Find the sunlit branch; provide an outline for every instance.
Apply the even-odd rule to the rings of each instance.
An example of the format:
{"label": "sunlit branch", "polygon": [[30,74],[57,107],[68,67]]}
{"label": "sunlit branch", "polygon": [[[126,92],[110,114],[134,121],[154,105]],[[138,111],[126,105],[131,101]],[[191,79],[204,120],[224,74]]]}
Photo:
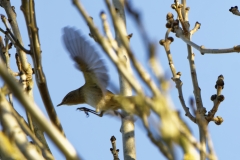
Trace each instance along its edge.
{"label": "sunlit branch", "polygon": [[116,139],[113,135],[110,140],[112,145],[112,148],[110,148],[111,154],[112,152],[113,158],[115,160],[120,160],[118,156],[119,150],[120,149],[116,149]]}
{"label": "sunlit branch", "polygon": [[[9,22],[15,38],[17,39],[19,43],[23,46],[23,44],[21,36],[17,22],[16,18],[16,14],[14,12],[12,8],[12,4],[11,6],[10,1],[2,1],[1,4],[3,8],[4,8],[7,15],[8,19]],[[25,52],[24,53],[21,49],[17,48],[17,52],[19,55],[20,60],[22,64],[21,63],[23,71],[23,72],[28,70],[30,64],[27,62],[27,58]]]}
{"label": "sunlit branch", "polygon": [[201,152],[205,152],[204,153],[206,156],[206,158],[210,158],[211,155],[206,153],[205,147],[204,149],[201,144],[195,139],[196,138],[192,136],[192,135],[185,132],[181,129],[179,129],[181,134],[195,147]]}
{"label": "sunlit branch", "polygon": [[[182,11],[183,5],[182,4],[178,4],[180,3],[176,0],[175,0],[175,4],[173,4],[171,5],[172,9],[173,9],[177,12],[178,16],[178,18],[183,28],[184,33],[187,33],[189,28],[189,27],[188,21],[185,21],[185,17],[183,20]],[[185,14],[184,16],[186,16]],[[186,25],[187,23],[188,25]]]}
{"label": "sunlit branch", "polygon": [[215,153],[214,148],[210,134],[208,130],[206,132],[207,143],[209,152],[208,157],[209,155],[209,159],[213,160],[217,160],[218,159]]}
{"label": "sunlit branch", "polygon": [[16,144],[20,150],[24,155],[27,159],[35,159],[44,160],[44,158],[40,155],[36,149],[32,144],[28,142],[27,137],[23,131],[22,130],[17,121],[13,115],[11,110],[11,106],[9,102],[5,99],[5,97],[1,91],[0,92],[0,106],[1,120],[3,125],[3,129],[7,134],[9,138],[13,139]]}
{"label": "sunlit branch", "polygon": [[169,62],[169,66],[171,70],[172,74],[172,80],[175,82],[177,90],[178,90],[179,98],[180,101],[183,108],[185,112],[185,114],[192,122],[196,123],[196,119],[190,112],[188,107],[186,106],[182,90],[182,84],[183,84],[180,78],[181,77],[181,73],[180,72],[176,73],[176,69],[175,69],[171,53],[170,49],[170,45],[173,40],[173,38],[171,37],[167,38],[169,39],[161,40],[159,43],[164,46],[167,56]]}
{"label": "sunlit branch", "polygon": [[216,123],[214,124],[220,125],[222,125],[220,124],[224,121],[222,117],[218,116],[215,117],[210,120]]}
{"label": "sunlit branch", "polygon": [[190,32],[191,37],[197,30],[198,32],[198,29],[200,29],[201,24],[198,22],[196,22],[194,27]]}
{"label": "sunlit branch", "polygon": [[54,107],[49,93],[45,75],[43,71],[42,65],[41,60],[42,62],[41,53],[40,43],[39,41],[38,28],[36,22],[34,1],[32,0],[28,1],[26,0],[22,0],[22,2],[21,9],[24,15],[28,32],[31,48],[32,55],[31,53],[31,55],[33,60],[35,73],[37,85],[39,89],[42,100],[47,111],[49,117],[53,124],[58,128],[60,132],[64,135],[64,132],[61,124]]}
{"label": "sunlit branch", "polygon": [[4,147],[0,147],[0,158],[5,160],[6,158],[6,160],[11,159],[18,160],[22,159],[26,159],[22,154],[15,144],[16,143],[12,143],[12,141],[7,137],[3,131],[0,131],[0,142],[1,146],[5,146]]}
{"label": "sunlit branch", "polygon": [[240,50],[240,45],[235,46],[231,48],[221,49],[207,49],[203,46],[199,46],[190,40],[189,40],[184,36],[183,32],[180,28],[175,30],[176,34],[176,36],[180,38],[186,43],[196,49],[202,54],[220,54],[229,53],[238,52],[239,54]]}
{"label": "sunlit branch", "polygon": [[183,20],[186,21],[185,16],[186,16],[185,12],[186,12],[185,8],[186,10],[186,0],[181,0],[181,3],[183,6],[181,11],[182,13]]}
{"label": "sunlit branch", "polygon": [[[117,51],[117,54],[120,60],[122,60],[124,65],[126,66],[126,71],[127,69],[131,75],[132,73],[132,68],[130,64],[130,60],[129,55],[126,51],[121,38],[121,35],[119,35],[119,30],[121,30],[122,35],[125,37],[124,40],[128,39],[127,44],[128,46],[129,44],[129,38],[127,38],[126,20],[125,16],[124,1],[122,0],[112,0],[112,7],[110,7],[110,5],[109,0],[105,0],[105,4],[106,3],[112,19],[113,24],[118,23],[119,27],[117,30],[116,26],[114,26],[115,36],[115,40],[117,41],[119,48]],[[122,110],[121,114],[125,116],[122,120],[122,123],[120,131],[122,134],[123,153],[124,157],[125,160],[136,159],[136,155],[135,134],[135,127],[132,115],[129,114]],[[131,96],[132,94],[132,89],[130,85],[123,75],[118,71],[119,75],[120,93],[125,96]],[[116,11],[115,17],[113,19],[112,11]]]}
{"label": "sunlit branch", "polygon": [[[126,59],[126,54],[127,56],[126,49],[123,47],[119,47],[117,42],[113,37],[112,33],[111,33],[109,25],[107,21],[107,17],[105,13],[103,12],[101,12],[101,16],[100,14],[102,20],[103,26],[104,31],[109,42],[112,47],[116,52],[120,62],[124,65],[125,65]],[[125,55],[123,56],[120,55]]]}
{"label": "sunlit branch", "polygon": [[145,129],[146,129],[147,133],[148,136],[152,143],[155,144],[163,155],[170,160],[172,160],[174,156],[172,155],[170,150],[169,149],[164,143],[161,137],[160,138],[160,135],[158,139],[154,138],[154,137],[151,131],[150,132],[149,126],[147,120],[148,119],[142,119],[143,124]]}
{"label": "sunlit branch", "polygon": [[133,18],[133,19],[137,26],[136,28],[137,28],[140,34],[141,38],[142,42],[143,40],[143,45],[145,46],[146,50],[147,53],[145,54],[149,55],[149,63],[152,70],[155,75],[159,81],[160,84],[162,89],[166,90],[167,89],[166,85],[167,83],[164,77],[163,69],[162,68],[159,61],[157,61],[155,50],[155,45],[154,44],[150,42],[150,39],[148,34],[142,22],[140,15],[138,11],[134,9],[129,1],[126,1],[126,6],[127,10]]}
{"label": "sunlit branch", "polygon": [[115,65],[119,70],[124,77],[125,77],[128,82],[133,88],[137,93],[143,94],[143,92],[142,88],[138,82],[136,82],[136,81],[132,74],[130,74],[123,64],[121,62],[116,54],[109,43],[108,40],[101,35],[98,30],[94,25],[91,18],[87,15],[86,11],[84,10],[82,6],[79,2],[78,0],[73,0],[73,2],[76,7],[83,17],[84,18],[88,25],[91,29],[94,35],[95,37],[96,35],[97,41],[101,46],[102,48],[107,54],[111,59]]}
{"label": "sunlit branch", "polygon": [[126,33],[125,35],[121,29],[121,21],[119,21],[117,20],[116,11],[111,5],[109,1],[110,0],[107,0],[105,1],[109,10],[111,14],[112,19],[114,26],[123,45],[127,51],[128,54],[138,74],[144,82],[150,89],[153,92],[154,96],[158,96],[161,95],[159,88],[156,85],[152,80],[149,74],[145,70],[142,66],[136,59],[128,43],[128,39],[126,37]]}
{"label": "sunlit branch", "polygon": [[[187,43],[188,58],[191,76],[193,88],[193,91],[196,103],[197,108],[196,115],[196,121],[198,125],[199,129],[200,142],[201,146],[200,155],[200,159],[202,160],[206,159],[206,135],[207,121],[205,118],[206,109],[207,108],[203,107],[203,104],[201,96],[201,90],[199,86],[197,77],[196,66],[194,60],[195,56],[193,52],[192,46]],[[179,4],[176,0],[172,7],[177,13],[183,29],[181,29],[177,20],[173,21],[172,30],[172,31],[176,33],[176,36],[189,42],[191,38],[191,33],[190,35],[189,28],[190,26],[188,21],[184,21],[181,17],[180,7],[181,9],[183,4]],[[194,32],[197,28],[195,28]]]}
{"label": "sunlit branch", "polygon": [[73,147],[54,125],[47,120],[42,112],[37,106],[31,98],[24,93],[22,89],[18,83],[16,81],[7,71],[6,67],[5,67],[0,58],[0,75],[3,79],[16,98],[17,98],[22,105],[35,119],[39,124],[41,127],[56,145],[63,153],[68,159],[76,160],[80,160],[80,158],[77,154],[75,149]]}
{"label": "sunlit branch", "polygon": [[13,108],[12,107],[12,112],[14,116],[23,130],[27,135],[31,137],[31,138],[37,145],[41,150],[43,154],[44,157],[49,160],[53,160],[54,159],[51,153],[49,152],[50,150],[48,152],[47,148],[45,148],[43,144],[39,141],[35,135],[34,136],[33,129],[31,132],[31,130],[26,122],[22,116],[18,114],[18,112]]}
{"label": "sunlit branch", "polygon": [[111,45],[113,49],[117,51],[119,49],[118,46],[117,41],[114,39],[110,29],[109,25],[107,21],[107,15],[103,12],[102,11],[100,15],[102,20],[103,26],[103,28],[105,32],[106,36],[107,37],[109,42]]}
{"label": "sunlit branch", "polygon": [[223,122],[221,121],[218,120],[218,118],[216,122],[214,119],[214,117],[216,113],[218,110],[218,108],[221,102],[225,99],[223,95],[221,95],[221,91],[223,90],[224,86],[224,79],[223,75],[219,75],[221,76],[218,76],[218,80],[216,82],[216,86],[215,84],[216,91],[217,93],[211,96],[211,100],[213,101],[213,106],[211,110],[209,111],[207,117],[206,115],[206,120],[207,118],[208,122],[213,121],[215,121],[216,124],[219,125]]}

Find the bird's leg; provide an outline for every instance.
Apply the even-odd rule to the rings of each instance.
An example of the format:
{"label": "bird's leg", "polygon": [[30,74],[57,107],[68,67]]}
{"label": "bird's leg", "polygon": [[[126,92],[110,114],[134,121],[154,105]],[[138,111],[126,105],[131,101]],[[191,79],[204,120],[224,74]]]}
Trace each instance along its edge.
{"label": "bird's leg", "polygon": [[91,109],[84,107],[79,107],[81,108],[77,108],[77,110],[84,111],[87,116],[89,116],[88,112],[92,113],[100,117],[102,117],[104,112],[105,111],[102,111],[99,113]]}
{"label": "bird's leg", "polygon": [[120,111],[114,110],[114,114],[117,116],[120,116],[121,119],[125,118],[124,117],[124,115],[119,112]]}

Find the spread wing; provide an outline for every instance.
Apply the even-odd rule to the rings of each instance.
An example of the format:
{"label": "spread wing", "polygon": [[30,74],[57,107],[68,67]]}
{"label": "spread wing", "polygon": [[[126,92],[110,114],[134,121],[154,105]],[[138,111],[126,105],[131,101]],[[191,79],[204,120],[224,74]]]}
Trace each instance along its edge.
{"label": "spread wing", "polygon": [[95,84],[99,86],[103,91],[105,91],[109,80],[108,71],[104,63],[104,62],[96,51],[85,38],[79,31],[69,27],[65,27],[64,29],[63,27],[63,40],[65,47],[68,51],[71,57],[75,62],[75,65],[77,69],[83,72],[86,83],[89,84],[93,85]]}

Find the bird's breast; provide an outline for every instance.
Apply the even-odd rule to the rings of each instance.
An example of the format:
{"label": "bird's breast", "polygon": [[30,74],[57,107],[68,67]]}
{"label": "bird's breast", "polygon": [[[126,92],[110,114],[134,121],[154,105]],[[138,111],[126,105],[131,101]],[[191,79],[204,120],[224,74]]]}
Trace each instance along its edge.
{"label": "bird's breast", "polygon": [[101,106],[103,106],[105,102],[102,92],[100,88],[96,86],[90,86],[92,87],[87,87],[84,92],[84,96],[87,104],[88,104],[97,109],[101,108]]}

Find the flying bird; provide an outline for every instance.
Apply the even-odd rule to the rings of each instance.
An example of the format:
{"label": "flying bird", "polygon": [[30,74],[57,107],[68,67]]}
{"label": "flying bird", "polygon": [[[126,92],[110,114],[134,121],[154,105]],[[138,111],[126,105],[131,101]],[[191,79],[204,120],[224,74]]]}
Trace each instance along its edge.
{"label": "flying bird", "polygon": [[75,63],[75,67],[82,72],[85,80],[85,84],[79,88],[75,90],[69,92],[63,99],[61,103],[56,106],[67,105],[88,104],[96,109],[95,111],[84,107],[78,108],[76,109],[84,111],[86,113],[90,112],[97,115],[101,117],[105,111],[112,110],[116,110],[122,107],[114,97],[115,95],[110,91],[106,89],[109,81],[108,71],[106,66],[104,62],[100,57],[96,50],[94,48],[79,31],[69,27],[65,27],[63,30],[63,35],[62,37],[64,45],[70,56]]}

